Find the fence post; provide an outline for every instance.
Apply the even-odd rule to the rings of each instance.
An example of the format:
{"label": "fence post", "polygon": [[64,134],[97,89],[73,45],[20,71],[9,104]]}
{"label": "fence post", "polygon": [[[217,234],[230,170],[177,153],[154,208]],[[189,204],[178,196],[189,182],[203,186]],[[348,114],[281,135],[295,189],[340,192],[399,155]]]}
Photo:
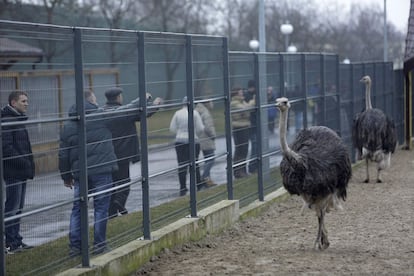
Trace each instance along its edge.
{"label": "fence post", "polygon": [[255,109],[256,115],[256,131],[255,131],[257,146],[257,150],[254,162],[256,163],[258,182],[258,193],[259,201],[264,201],[263,175],[262,159],[263,149],[263,140],[261,118],[261,83],[260,79],[261,71],[265,69],[261,67],[265,55],[262,53],[254,53],[254,77],[256,84],[256,111]]}
{"label": "fence post", "polygon": [[197,217],[197,201],[196,196],[197,186],[196,171],[196,166],[199,166],[196,161],[195,146],[195,140],[194,117],[194,102],[193,79],[192,49],[192,39],[191,35],[185,35],[186,67],[186,88],[187,96],[188,118],[189,143],[190,163],[190,205],[191,217]]}
{"label": "fence post", "polygon": [[[76,108],[79,120],[78,123],[79,168],[87,168],[87,154],[86,156],[87,147],[85,114],[84,99],[83,68],[82,45],[82,33],[80,28],[74,28],[74,44],[75,78],[76,100]],[[81,242],[82,264],[83,267],[90,267],[89,252],[89,235],[88,212],[88,183],[87,170],[80,169],[79,172],[80,205],[81,223],[80,232],[81,230]],[[74,200],[79,200],[75,198]]]}
{"label": "fence post", "polygon": [[140,128],[141,150],[141,172],[142,198],[143,220],[142,222],[143,226],[143,231],[144,239],[151,239],[150,205],[149,196],[149,177],[148,158],[148,154],[147,115],[146,92],[146,85],[145,62],[145,36],[143,32],[137,32],[138,68],[138,92],[140,99],[139,104],[141,109],[140,118]]}
{"label": "fence post", "polygon": [[234,199],[233,190],[233,160],[232,139],[231,116],[231,109],[230,105],[231,101],[230,89],[229,80],[229,60],[228,45],[228,41],[225,36],[223,39],[222,53],[223,59],[223,85],[224,91],[223,91],[225,102],[225,131],[226,139],[227,161],[227,192],[229,201]]}
{"label": "fence post", "polygon": [[303,127],[304,129],[308,128],[308,96],[307,79],[306,60],[306,54],[301,54],[301,68],[302,82],[301,87],[302,85],[302,94],[303,100],[302,104],[303,108],[303,116],[302,114],[303,120]]}
{"label": "fence post", "polygon": [[[4,248],[5,248],[4,232],[5,230],[4,217],[5,219],[4,213],[4,209],[3,198],[5,198],[5,194],[4,193],[5,189],[3,189],[3,185],[1,185],[0,192],[0,197],[1,201],[0,208],[0,224],[1,222],[0,231],[0,237],[1,235],[0,246],[1,250],[0,255],[0,276],[5,276],[6,274],[5,252]],[[0,164],[3,164],[2,140],[2,129],[0,126]],[[0,165],[0,180],[2,184],[3,178],[3,165]]]}

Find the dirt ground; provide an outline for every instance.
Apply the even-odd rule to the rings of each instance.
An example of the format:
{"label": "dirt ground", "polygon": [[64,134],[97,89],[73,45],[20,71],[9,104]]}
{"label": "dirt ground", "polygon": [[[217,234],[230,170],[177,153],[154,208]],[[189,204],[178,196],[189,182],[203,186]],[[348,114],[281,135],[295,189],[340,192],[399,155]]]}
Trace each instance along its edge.
{"label": "dirt ground", "polygon": [[296,196],[272,206],[258,217],[250,218],[240,222],[217,236],[209,236],[200,241],[189,243],[171,250],[166,249],[160,256],[155,257],[138,271],[135,275],[414,275],[414,152],[399,150],[393,156],[390,168],[383,173],[383,183],[375,183],[375,164],[370,165],[371,183],[362,183],[365,176],[365,166],[360,166],[353,171],[353,176],[349,184],[347,201],[343,205],[345,209],[327,214],[325,224],[327,228],[331,247],[323,251],[314,250],[313,245],[317,231],[317,219],[314,211],[308,210],[301,217],[300,212],[302,201]]}

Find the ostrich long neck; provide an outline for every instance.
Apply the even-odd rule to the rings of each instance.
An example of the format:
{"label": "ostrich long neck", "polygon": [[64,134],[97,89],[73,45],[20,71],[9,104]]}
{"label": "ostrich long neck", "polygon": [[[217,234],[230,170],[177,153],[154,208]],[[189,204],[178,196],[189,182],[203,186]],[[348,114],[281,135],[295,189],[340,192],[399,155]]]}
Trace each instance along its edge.
{"label": "ostrich long neck", "polygon": [[291,150],[287,142],[286,134],[287,130],[287,124],[288,114],[287,110],[281,111],[281,112],[279,124],[279,129],[280,143],[282,150],[282,151],[286,156],[290,156],[294,158],[295,160],[299,160],[299,156],[295,151]]}
{"label": "ostrich long neck", "polygon": [[371,99],[370,97],[371,91],[370,93],[371,87],[371,83],[369,80],[366,84],[365,96],[366,100],[366,110],[371,109],[372,109]]}

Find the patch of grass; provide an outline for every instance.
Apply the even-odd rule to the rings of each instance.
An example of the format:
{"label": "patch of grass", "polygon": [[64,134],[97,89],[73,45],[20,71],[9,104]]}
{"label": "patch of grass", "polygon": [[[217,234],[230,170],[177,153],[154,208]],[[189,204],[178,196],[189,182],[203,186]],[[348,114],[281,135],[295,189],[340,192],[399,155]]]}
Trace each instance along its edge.
{"label": "patch of grass", "polygon": [[[6,275],[51,275],[76,266],[81,263],[80,257],[73,258],[69,258],[68,236],[66,236],[55,240],[26,251],[6,256]],[[141,211],[108,220],[107,235],[108,243],[113,249],[143,236],[142,223],[143,217]],[[154,231],[190,214],[189,194],[175,199],[169,202],[151,208],[151,231]],[[257,175],[253,175],[243,179],[235,180],[233,186],[235,199],[246,198],[241,205],[246,205],[250,202],[257,199]],[[227,199],[227,185],[220,185],[213,188],[197,192],[197,208],[199,210],[218,202]],[[270,177],[273,181],[264,187],[266,191],[273,191],[280,187],[280,177],[278,167],[271,170]],[[93,227],[91,227],[89,240],[93,242]]]}

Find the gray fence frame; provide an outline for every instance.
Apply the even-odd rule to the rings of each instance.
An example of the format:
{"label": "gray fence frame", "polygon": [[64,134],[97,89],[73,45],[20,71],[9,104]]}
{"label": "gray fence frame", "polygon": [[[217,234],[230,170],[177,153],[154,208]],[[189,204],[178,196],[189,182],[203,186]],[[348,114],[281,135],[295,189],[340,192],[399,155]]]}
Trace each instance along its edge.
{"label": "gray fence frame", "polygon": [[[188,99],[190,144],[190,197],[189,208],[191,217],[197,217],[198,209],[195,167],[206,160],[196,161],[193,116],[193,110],[196,103],[211,101],[223,101],[225,116],[225,136],[226,150],[225,155],[227,168],[235,168],[233,160],[230,100],[230,88],[237,83],[246,83],[250,78],[256,81],[258,94],[255,110],[258,114],[256,124],[257,130],[258,152],[256,156],[251,156],[246,162],[258,161],[257,192],[253,195],[248,195],[248,199],[238,198],[240,200],[263,200],[266,193],[275,189],[282,184],[267,183],[269,172],[269,157],[280,154],[280,149],[270,148],[266,142],[268,138],[267,129],[263,126],[268,123],[266,113],[273,103],[266,103],[266,87],[271,84],[278,89],[278,95],[290,97],[294,109],[302,109],[302,127],[308,127],[311,121],[308,117],[309,101],[316,101],[320,105],[322,117],[318,124],[330,126],[341,135],[353,156],[350,128],[352,117],[363,105],[363,88],[358,82],[363,75],[370,74],[373,78],[373,102],[375,106],[386,111],[395,121],[398,131],[398,138],[401,144],[404,139],[404,95],[399,82],[400,78],[394,78],[394,74],[402,74],[402,72],[394,71],[391,63],[376,62],[366,63],[340,64],[338,56],[333,54],[313,53],[270,53],[232,52],[228,50],[227,38],[179,34],[169,34],[122,30],[114,30],[96,29],[102,31],[136,34],[136,49],[138,53],[137,67],[138,95],[143,100],[147,91],[146,46],[147,36],[172,36],[184,41],[185,55],[185,73],[186,95]],[[70,201],[81,200],[81,220],[82,244],[89,244],[88,199],[96,194],[88,194],[87,182],[86,135],[85,124],[89,117],[85,114],[83,106],[84,77],[83,50],[83,31],[95,31],[95,29],[77,27],[73,29],[73,49],[76,97],[78,121],[80,162],[85,169],[81,171],[81,197]],[[222,68],[221,84],[222,94],[216,97],[202,98],[194,96],[194,55],[193,51],[198,39],[211,39],[221,48]],[[142,207],[143,217],[142,226],[144,239],[151,239],[151,222],[150,218],[149,185],[151,178],[149,171],[148,127],[146,118],[152,107],[148,107],[145,102],[141,101],[138,109],[141,113],[141,130],[139,134],[141,142],[141,165]],[[4,214],[4,205],[0,206],[1,235],[4,236],[4,222],[18,217],[22,218],[67,204],[67,201],[36,210],[24,211],[20,215],[5,219]],[[0,25],[5,24],[11,27],[32,29],[39,27],[62,28],[68,30],[68,27],[52,26],[0,20]],[[63,122],[74,117],[60,117],[25,121],[24,125],[32,125],[50,122]],[[234,199],[233,170],[227,169],[227,199]],[[319,94],[310,96],[308,80],[319,77],[321,89]],[[86,267],[90,265],[90,254],[88,246],[82,246],[82,266]],[[0,252],[1,275],[7,274],[4,250]],[[178,107],[181,103],[169,103],[160,107]],[[299,94],[294,95],[291,89],[296,84],[299,88]],[[333,92],[327,92],[328,84],[337,89]],[[4,191],[0,188],[0,198],[4,198]],[[4,248],[6,244],[2,238],[0,246]],[[314,71],[308,71],[306,66],[312,66]],[[343,119],[344,115],[349,120],[346,124]],[[1,166],[0,175],[3,179],[3,170]],[[345,94],[344,86],[350,88]],[[241,68],[236,68],[236,64],[241,64]],[[332,98],[335,104],[333,108],[331,104]],[[2,122],[2,126],[8,125]]]}

